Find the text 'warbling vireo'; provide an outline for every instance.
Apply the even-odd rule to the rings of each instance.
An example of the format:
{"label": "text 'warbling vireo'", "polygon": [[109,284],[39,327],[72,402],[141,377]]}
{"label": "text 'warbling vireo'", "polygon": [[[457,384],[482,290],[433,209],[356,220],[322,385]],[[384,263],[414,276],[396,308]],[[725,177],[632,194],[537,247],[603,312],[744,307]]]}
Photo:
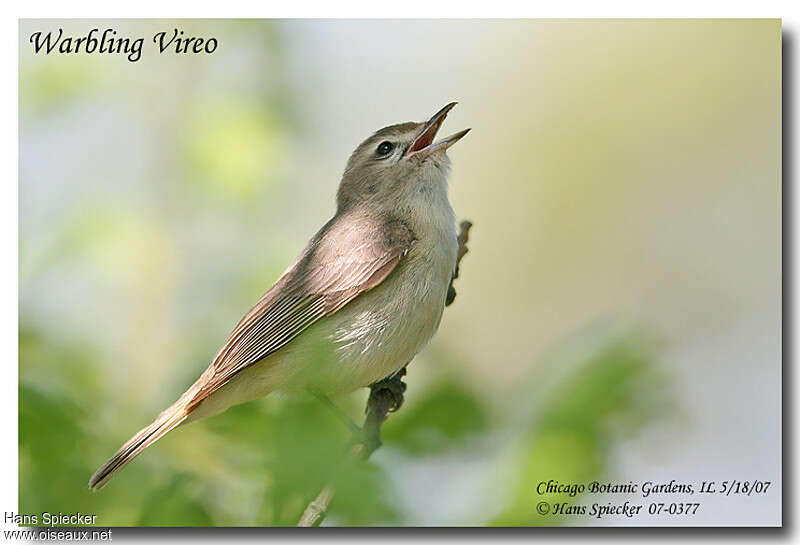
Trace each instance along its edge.
{"label": "text 'warbling vireo'", "polygon": [[301,254],[273,286],[239,322],[220,351],[199,379],[152,423],[130,439],[90,478],[89,487],[97,490],[145,448],[176,427],[209,416],[276,391],[289,392],[311,389],[322,393],[341,393],[365,387],[400,370],[422,349],[438,328],[457,258],[458,246],[454,214],[448,199],[446,182],[450,163],[445,151],[469,132],[469,128],[434,143],[438,129],[455,103],[449,104],[424,123],[407,122],[382,128],[357,147],[348,161],[337,194],[337,212],[310,241]]}

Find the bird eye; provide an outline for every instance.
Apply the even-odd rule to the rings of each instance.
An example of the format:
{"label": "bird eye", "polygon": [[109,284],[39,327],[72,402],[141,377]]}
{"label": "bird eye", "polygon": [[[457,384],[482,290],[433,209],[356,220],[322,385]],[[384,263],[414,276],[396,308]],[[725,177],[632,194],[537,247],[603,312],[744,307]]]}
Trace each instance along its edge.
{"label": "bird eye", "polygon": [[392,152],[395,146],[392,142],[384,141],[378,147],[376,153],[380,156],[385,156]]}

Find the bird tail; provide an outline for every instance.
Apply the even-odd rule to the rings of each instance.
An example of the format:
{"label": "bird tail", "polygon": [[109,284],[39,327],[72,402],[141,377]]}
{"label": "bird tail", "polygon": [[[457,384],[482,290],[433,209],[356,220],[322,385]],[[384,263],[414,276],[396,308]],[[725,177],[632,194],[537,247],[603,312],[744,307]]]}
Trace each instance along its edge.
{"label": "bird tail", "polygon": [[115,455],[96,471],[89,481],[89,488],[95,491],[104,487],[114,474],[126,466],[129,462],[146,448],[170,431],[185,421],[189,413],[187,409],[188,397],[186,394],[159,415],[153,423],[141,430],[124,444]]}

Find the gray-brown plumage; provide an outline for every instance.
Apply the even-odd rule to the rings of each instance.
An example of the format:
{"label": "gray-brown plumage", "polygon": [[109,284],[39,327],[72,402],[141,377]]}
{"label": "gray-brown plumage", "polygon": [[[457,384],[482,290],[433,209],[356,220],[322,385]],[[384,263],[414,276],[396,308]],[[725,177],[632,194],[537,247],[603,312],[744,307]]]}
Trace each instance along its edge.
{"label": "gray-brown plumage", "polygon": [[357,148],[348,161],[337,195],[337,213],[311,240],[302,253],[273,286],[239,322],[206,371],[172,406],[127,442],[90,478],[89,487],[98,490],[138,453],[177,426],[218,413],[234,405],[277,391],[297,391],[307,388],[334,393],[364,387],[399,370],[426,344],[438,327],[456,260],[457,246],[454,215],[447,197],[446,177],[450,166],[445,150],[466,134],[466,130],[433,144],[436,133],[454,102],[423,123],[404,123],[380,129]]}
{"label": "gray-brown plumage", "polygon": [[401,220],[387,217],[362,217],[355,219],[336,217],[327,223],[314,237],[293,266],[238,324],[212,364],[214,371],[190,400],[187,409],[191,410],[238,372],[277,351],[310,325],[321,318],[334,313],[358,295],[375,287],[391,272],[408,250],[414,239],[413,233]]}

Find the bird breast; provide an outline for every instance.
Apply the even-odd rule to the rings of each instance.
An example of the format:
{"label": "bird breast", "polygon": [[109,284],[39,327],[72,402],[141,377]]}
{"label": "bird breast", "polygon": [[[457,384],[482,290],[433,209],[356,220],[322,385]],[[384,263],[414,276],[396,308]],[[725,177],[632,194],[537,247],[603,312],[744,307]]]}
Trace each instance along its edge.
{"label": "bird breast", "polygon": [[332,389],[346,391],[366,386],[395,372],[407,364],[430,340],[439,326],[449,285],[455,265],[458,246],[454,218],[449,228],[437,229],[418,237],[405,257],[385,281],[372,290],[361,295],[330,318],[331,331],[328,337],[336,348],[338,363],[327,381]]}

